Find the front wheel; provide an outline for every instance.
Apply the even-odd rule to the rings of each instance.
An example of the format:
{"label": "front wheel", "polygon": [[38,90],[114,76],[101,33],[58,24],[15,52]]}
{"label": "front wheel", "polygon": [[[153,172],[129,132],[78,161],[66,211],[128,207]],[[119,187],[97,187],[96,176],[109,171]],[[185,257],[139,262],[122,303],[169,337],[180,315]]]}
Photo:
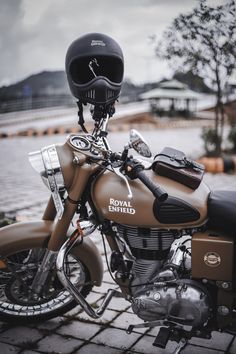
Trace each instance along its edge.
{"label": "front wheel", "polygon": [[[45,253],[45,249],[41,248],[33,248],[12,254],[6,258],[5,264],[6,266],[0,269],[0,320],[11,322],[22,322],[26,319],[31,322],[35,321],[46,320],[61,315],[70,310],[77,305],[72,296],[68,291],[63,288],[57,277],[55,267],[52,269],[45,285],[43,293],[39,295],[32,292],[31,286],[32,282]],[[93,287],[88,283],[90,280],[90,275],[88,270],[84,264],[72,254],[69,254],[66,259],[66,272],[71,281],[81,292],[85,298]]]}

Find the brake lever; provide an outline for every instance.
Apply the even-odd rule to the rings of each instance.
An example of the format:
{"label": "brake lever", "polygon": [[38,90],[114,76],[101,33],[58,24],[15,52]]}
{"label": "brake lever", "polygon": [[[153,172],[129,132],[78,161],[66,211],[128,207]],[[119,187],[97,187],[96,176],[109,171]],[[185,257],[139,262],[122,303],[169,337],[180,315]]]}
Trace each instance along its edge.
{"label": "brake lever", "polygon": [[117,175],[125,181],[128,191],[128,196],[127,194],[128,199],[132,199],[133,198],[133,194],[130,187],[127,177],[122,174],[119,169],[118,167],[117,169],[115,168],[113,169],[116,175]]}

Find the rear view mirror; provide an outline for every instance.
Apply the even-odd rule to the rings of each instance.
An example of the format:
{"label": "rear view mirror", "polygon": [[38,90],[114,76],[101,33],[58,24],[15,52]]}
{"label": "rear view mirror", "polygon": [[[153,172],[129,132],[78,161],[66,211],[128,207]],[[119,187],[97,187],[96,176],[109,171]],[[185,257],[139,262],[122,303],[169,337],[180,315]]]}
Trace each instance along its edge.
{"label": "rear view mirror", "polygon": [[137,130],[133,129],[130,132],[130,143],[129,141],[130,147],[131,147],[138,153],[141,155],[141,156],[150,158],[152,155],[151,151],[148,145],[145,140],[142,136]]}

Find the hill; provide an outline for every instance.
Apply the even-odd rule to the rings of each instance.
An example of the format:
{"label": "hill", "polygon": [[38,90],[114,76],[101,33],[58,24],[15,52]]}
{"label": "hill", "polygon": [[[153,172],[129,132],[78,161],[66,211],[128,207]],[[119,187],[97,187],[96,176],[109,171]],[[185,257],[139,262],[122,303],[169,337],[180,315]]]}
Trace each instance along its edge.
{"label": "hill", "polygon": [[51,95],[66,95],[70,94],[69,89],[66,78],[65,71],[44,71],[37,74],[30,76],[23,80],[9,86],[0,88],[0,97],[2,100],[7,99],[20,98],[30,96],[35,97]]}
{"label": "hill", "polygon": [[[70,92],[65,73],[64,71],[44,71],[30,76],[14,84],[0,88],[0,112],[2,113],[21,110],[57,106],[73,106],[75,101]],[[139,95],[152,89],[157,88],[160,82],[147,83],[140,85],[136,85],[126,78],[123,84],[119,101],[124,103],[129,102],[133,102],[139,100]],[[192,90],[199,92],[211,93],[212,92],[205,84],[203,79],[191,72],[185,73],[176,73],[173,78],[178,80],[183,83],[187,84]]]}

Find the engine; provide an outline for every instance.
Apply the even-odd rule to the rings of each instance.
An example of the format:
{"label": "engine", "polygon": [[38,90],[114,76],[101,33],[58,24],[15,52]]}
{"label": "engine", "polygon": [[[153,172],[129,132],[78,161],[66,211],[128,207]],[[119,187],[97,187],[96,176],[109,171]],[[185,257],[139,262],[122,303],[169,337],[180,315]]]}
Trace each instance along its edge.
{"label": "engine", "polygon": [[171,230],[167,230],[153,229],[137,227],[128,227],[121,225],[117,225],[117,231],[120,237],[121,237],[125,240],[129,247],[133,256],[137,259],[150,260],[161,260],[165,259],[169,252],[169,250],[175,238],[175,233]]}
{"label": "engine", "polygon": [[178,235],[178,231],[169,230],[149,229],[122,226],[118,224],[117,229],[119,236],[125,240],[129,247],[132,254],[135,258],[132,268],[132,277],[131,286],[133,298],[132,309],[140,318],[146,321],[165,320],[184,325],[195,327],[205,324],[209,319],[210,299],[207,289],[200,283],[191,279],[191,236],[187,235]]}

